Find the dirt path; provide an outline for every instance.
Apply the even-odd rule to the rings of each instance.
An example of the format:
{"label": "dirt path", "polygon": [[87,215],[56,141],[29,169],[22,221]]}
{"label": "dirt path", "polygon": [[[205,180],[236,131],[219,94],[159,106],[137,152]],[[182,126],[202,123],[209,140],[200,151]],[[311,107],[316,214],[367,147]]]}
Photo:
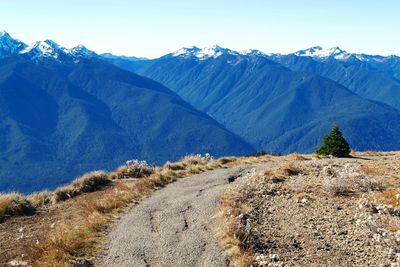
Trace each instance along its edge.
{"label": "dirt path", "polygon": [[[101,260],[104,266],[132,266],[136,267],[159,266],[172,266],[176,267],[183,266],[228,266],[221,250],[215,240],[210,229],[217,204],[220,195],[229,183],[228,178],[246,173],[254,166],[248,166],[229,169],[222,169],[211,171],[181,179],[154,194],[136,206],[121,219],[109,235],[109,243]],[[272,162],[257,166],[265,168],[273,164]]]}

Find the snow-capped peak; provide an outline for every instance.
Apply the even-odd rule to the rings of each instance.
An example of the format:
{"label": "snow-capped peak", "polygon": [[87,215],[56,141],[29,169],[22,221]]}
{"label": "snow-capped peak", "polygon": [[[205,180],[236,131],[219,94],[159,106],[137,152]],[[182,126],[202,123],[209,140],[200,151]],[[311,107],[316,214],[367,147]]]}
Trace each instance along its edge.
{"label": "snow-capped peak", "polygon": [[261,57],[267,56],[267,54],[259,50],[258,50],[251,49],[247,50],[240,52],[241,55],[252,56],[263,56]]}
{"label": "snow-capped peak", "polygon": [[88,57],[94,57],[98,55],[96,53],[88,49],[82,45],[79,45],[71,49],[67,49],[50,40],[38,41],[28,46],[24,43],[16,39],[14,39],[5,31],[0,31],[0,58],[18,55],[18,54],[22,54],[31,59],[46,58],[52,58],[60,61],[65,60],[70,60],[75,58]]}
{"label": "snow-capped peak", "polygon": [[216,58],[224,54],[237,55],[239,55],[239,53],[235,51],[215,45],[210,47],[205,47],[201,49],[195,46],[182,48],[175,52],[169,55],[171,55],[175,57],[195,57],[201,60],[207,59],[210,58]]}
{"label": "snow-capped peak", "polygon": [[22,42],[16,39],[14,39],[5,31],[1,31],[0,34],[0,58],[17,54],[27,46]]}
{"label": "snow-capped peak", "polygon": [[221,47],[217,45],[215,45],[211,47],[206,47],[202,49],[199,53],[199,57],[202,58],[214,57],[215,58],[220,56],[224,54],[237,55],[239,55],[239,53],[235,51],[225,48]]}
{"label": "snow-capped peak", "polygon": [[28,54],[32,55],[32,58],[43,57],[49,57],[57,59],[59,58],[61,54],[65,54],[65,48],[63,48],[53,41],[49,40],[44,40],[46,41],[38,41],[27,47],[19,53],[24,54]]}
{"label": "snow-capped peak", "polygon": [[3,37],[11,38],[11,37],[7,32],[3,30],[4,31],[0,31],[0,38]]}
{"label": "snow-capped peak", "polygon": [[350,56],[350,54],[343,50],[338,47],[334,47],[326,49],[325,49],[320,46],[316,46],[305,50],[301,50],[293,54],[297,56],[314,57],[326,59],[326,58],[333,57],[336,59],[344,59]]}
{"label": "snow-capped peak", "polygon": [[191,46],[193,47],[184,47],[176,51],[177,52],[172,53],[172,56],[182,56],[193,55],[199,52],[201,49],[195,46]]}
{"label": "snow-capped peak", "polygon": [[98,55],[94,52],[88,49],[84,46],[83,45],[79,45],[77,46],[67,50],[65,50],[65,52],[75,57],[94,57]]}

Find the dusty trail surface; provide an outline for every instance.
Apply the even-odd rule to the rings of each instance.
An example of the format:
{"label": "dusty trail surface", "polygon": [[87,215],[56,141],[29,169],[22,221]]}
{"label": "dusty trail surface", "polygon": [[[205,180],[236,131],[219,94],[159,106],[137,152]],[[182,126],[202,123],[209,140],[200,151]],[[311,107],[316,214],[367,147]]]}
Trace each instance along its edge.
{"label": "dusty trail surface", "polygon": [[161,266],[165,267],[170,266],[178,267],[183,266],[228,266],[223,256],[223,252],[214,239],[211,228],[215,211],[217,207],[219,197],[229,183],[230,178],[244,174],[253,168],[267,168],[275,163],[269,162],[259,165],[239,167],[230,169],[219,169],[181,179],[154,194],[149,198],[138,204],[121,219],[109,235],[109,241],[101,261],[103,266],[132,266],[136,267]]}

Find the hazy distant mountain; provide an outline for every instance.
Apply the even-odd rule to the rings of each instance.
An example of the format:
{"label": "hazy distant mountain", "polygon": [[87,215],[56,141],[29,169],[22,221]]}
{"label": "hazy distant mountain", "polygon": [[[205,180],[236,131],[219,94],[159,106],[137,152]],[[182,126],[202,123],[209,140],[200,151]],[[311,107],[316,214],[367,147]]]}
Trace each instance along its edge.
{"label": "hazy distant mountain", "polygon": [[[381,150],[400,149],[399,134],[400,113],[387,105],[371,101],[351,92],[346,88],[333,81],[311,73],[292,71],[271,60],[270,56],[258,51],[246,52],[237,52],[219,47],[201,49],[194,47],[182,49],[155,60],[141,62],[141,66],[136,71],[168,86],[197,108],[207,113],[232,131],[236,133],[259,149],[280,152],[311,152],[317,147],[323,135],[334,122],[341,126],[353,149],[362,150],[374,149]],[[341,54],[339,50],[330,52],[337,56]]]}
{"label": "hazy distant mountain", "polygon": [[62,63],[52,59],[37,61],[28,60],[21,56],[0,60],[0,118],[0,191],[15,190],[26,192],[54,187],[67,182],[86,171],[98,169],[112,169],[129,159],[136,158],[159,164],[169,160],[174,160],[190,153],[210,153],[217,156],[245,154],[254,151],[251,146],[206,115],[194,109],[175,94],[160,84],[95,59],[84,59],[71,63]]}
{"label": "hazy distant mountain", "polygon": [[124,69],[132,72],[136,72],[141,66],[140,62],[142,61],[146,61],[148,59],[144,58],[133,57],[121,56],[117,56],[109,53],[105,53],[100,55],[101,58],[114,65]]}
{"label": "hazy distant mountain", "polygon": [[384,57],[361,54],[351,54],[337,47],[329,49],[324,49],[320,47],[314,47],[309,49],[300,51],[289,55],[282,55],[276,54],[269,57],[270,59],[280,63],[294,71],[303,71],[320,75],[333,80],[337,82],[363,97],[388,104],[400,110],[400,58],[395,56]]}

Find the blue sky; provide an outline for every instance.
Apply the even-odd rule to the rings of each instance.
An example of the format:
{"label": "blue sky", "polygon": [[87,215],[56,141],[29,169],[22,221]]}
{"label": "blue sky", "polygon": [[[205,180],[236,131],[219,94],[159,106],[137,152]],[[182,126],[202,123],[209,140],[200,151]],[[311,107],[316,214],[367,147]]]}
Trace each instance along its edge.
{"label": "blue sky", "polygon": [[325,47],[339,46],[349,52],[355,52],[386,55],[393,54],[400,55],[400,1],[396,0],[140,0],[0,0],[0,30],[6,30],[13,36],[29,43],[36,40],[51,39],[67,47],[82,44],[95,51],[136,56],[157,57],[185,46],[209,46],[216,44],[236,50],[257,49],[267,52],[291,52],[317,45]]}

